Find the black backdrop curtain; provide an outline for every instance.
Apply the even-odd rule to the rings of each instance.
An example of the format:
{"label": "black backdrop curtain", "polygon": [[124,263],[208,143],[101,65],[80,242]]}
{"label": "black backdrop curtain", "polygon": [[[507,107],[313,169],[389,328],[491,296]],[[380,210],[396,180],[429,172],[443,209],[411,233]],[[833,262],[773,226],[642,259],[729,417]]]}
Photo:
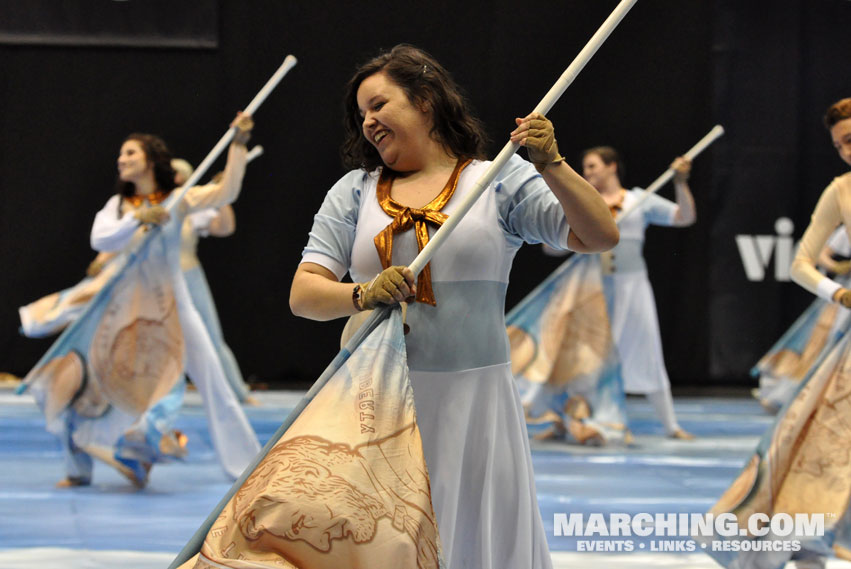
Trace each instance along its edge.
{"label": "black backdrop curtain", "polygon": [[[713,113],[728,129],[726,140],[717,150],[710,205],[712,254],[708,263],[710,283],[710,376],[714,378],[735,377],[752,365],[813,298],[788,279],[789,244],[801,237],[818,197],[833,177],[848,170],[835,153],[821,118],[832,102],[851,95],[846,63],[851,55],[851,39],[847,32],[851,19],[851,3],[841,0],[750,2],[727,0],[717,3],[714,49]],[[749,279],[745,263],[752,265]]]}
{"label": "black backdrop curtain", "polygon": [[[0,45],[0,308],[0,370],[24,374],[50,343],[18,337],[16,307],[77,282],[93,255],[87,243],[92,218],[112,192],[117,152],[124,135],[136,131],[160,133],[177,155],[197,163],[288,52],[301,61],[258,113],[255,139],[267,152],[251,165],[236,209],[238,230],[232,238],[203,240],[200,252],[218,306],[226,337],[248,378],[289,387],[314,380],[334,354],[342,322],[318,323],[293,318],[287,306],[289,285],[315,212],[326,191],[343,172],[338,160],[342,88],[357,63],[398,42],[413,43],[433,53],[465,88],[493,138],[492,152],[502,147],[515,118],[530,111],[615,6],[616,1],[580,0],[520,3],[503,0],[463,2],[256,2],[217,2],[218,48],[205,50],[92,46]],[[848,56],[851,3],[845,0],[639,1],[551,113],[561,150],[576,167],[581,149],[605,143],[619,148],[627,159],[628,185],[646,186],[716,123],[723,123],[729,133],[696,163],[692,179],[700,220],[689,229],[649,229],[646,253],[657,300],[667,362],[674,386],[746,384],[749,367],[809,301],[808,295],[790,282],[778,281],[770,264],[762,281],[747,280],[735,236],[776,235],[776,219],[788,216],[798,239],[821,189],[842,169],[819,122],[826,105],[850,93],[843,62]],[[516,259],[506,306],[511,307],[560,263],[527,246]]]}

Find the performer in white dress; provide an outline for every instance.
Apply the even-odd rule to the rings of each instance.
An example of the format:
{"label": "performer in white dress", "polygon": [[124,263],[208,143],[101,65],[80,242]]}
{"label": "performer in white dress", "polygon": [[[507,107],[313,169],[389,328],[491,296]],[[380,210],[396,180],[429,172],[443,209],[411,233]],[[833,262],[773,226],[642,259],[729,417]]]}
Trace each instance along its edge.
{"label": "performer in white dress", "polygon": [[[684,227],[694,223],[696,216],[694,200],[687,183],[692,163],[687,158],[679,157],[671,165],[676,171],[674,178],[676,204],[655,194],[649,196],[640,204],[640,210],[627,215],[619,224],[621,238],[617,247],[601,255],[604,274],[604,286],[610,315],[612,332],[620,360],[626,393],[643,394],[649,399],[669,436],[681,439],[690,439],[694,436],[680,428],[675,415],[669,378],[665,367],[655,301],[643,255],[645,231],[648,225]],[[615,215],[621,211],[627,211],[644,195],[641,189],[626,190],[622,185],[623,166],[618,152],[609,146],[590,148],[583,153],[583,175],[600,193]]]}
{"label": "performer in white dress", "polygon": [[[220,183],[191,188],[172,210],[172,215],[160,204],[173,197],[170,192],[174,185],[168,150],[160,139],[150,135],[132,134],[124,142],[118,159],[119,193],[111,197],[95,218],[91,234],[91,246],[99,252],[116,252],[124,250],[151,224],[162,225],[163,238],[167,245],[165,254],[174,294],[185,353],[185,368],[195,382],[202,397],[210,425],[211,437],[225,471],[232,477],[238,476],[260,449],[257,439],[235,396],[227,384],[213,344],[191,299],[180,267],[181,231],[185,217],[193,212],[222,206],[235,200],[240,190],[246,162],[245,141],[252,125],[250,117],[240,114],[235,121],[241,133],[230,148],[224,175]],[[92,456],[85,450],[92,441],[107,449],[114,445],[116,465],[109,454],[100,456],[132,478],[137,485],[144,486],[153,458],[159,455],[157,448],[146,448],[157,441],[158,434],[169,428],[183,393],[176,387],[163,400],[170,399],[168,405],[155,404],[135,422],[132,431],[139,435],[128,436],[123,424],[111,424],[110,413],[101,418],[79,415],[74,407],[69,407],[66,417],[65,437],[67,477],[59,486],[85,485],[91,482]],[[131,467],[131,473],[126,472],[122,465]],[[133,459],[121,455],[125,450]]]}
{"label": "performer in white dress", "polygon": [[[406,338],[411,380],[445,560],[452,569],[550,568],[551,563],[536,497],[524,416],[510,367],[504,316],[504,298],[513,256],[524,241],[587,252],[603,251],[617,243],[617,229],[599,194],[559,157],[550,121],[535,113],[519,120],[511,138],[528,149],[535,167],[516,155],[469,212],[414,284],[412,272],[403,265],[411,262],[428,237],[459,204],[485,170],[483,131],[445,69],[426,53],[403,44],[363,65],[350,81],[345,101],[347,136],[343,148],[346,166],[353,169],[331,187],[317,215],[291,289],[290,304],[294,314],[321,321],[348,316],[381,303],[391,304],[416,296],[406,315],[410,331]],[[349,272],[354,283],[338,282]]]}
{"label": "performer in white dress", "polygon": [[[241,402],[256,406],[259,402],[249,394],[249,386],[245,383],[233,353],[224,340],[214,301],[197,253],[199,237],[227,237],[234,233],[236,224],[233,208],[229,204],[218,208],[210,208],[187,215],[182,230],[181,253],[181,265],[193,303],[198,311],[215,346],[229,384]],[[86,278],[73,287],[46,296],[19,308],[21,323],[21,332],[28,337],[42,337],[57,333],[80,316],[93,296],[106,284],[113,275],[115,267],[109,265],[118,255],[113,252],[102,252],[88,265]],[[170,163],[175,172],[174,184],[181,187],[193,173],[193,167],[185,159],[173,158]]]}

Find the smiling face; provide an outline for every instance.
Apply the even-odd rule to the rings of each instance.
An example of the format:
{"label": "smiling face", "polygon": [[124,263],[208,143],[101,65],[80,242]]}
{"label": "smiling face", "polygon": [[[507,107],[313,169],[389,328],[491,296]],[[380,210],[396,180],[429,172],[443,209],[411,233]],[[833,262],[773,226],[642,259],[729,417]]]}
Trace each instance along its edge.
{"label": "smiling face", "polygon": [[124,142],[121,147],[119,156],[117,160],[118,173],[121,181],[126,182],[138,183],[145,175],[153,175],[153,164],[149,162],[140,142],[134,139],[131,139]]}
{"label": "smiling face", "polygon": [[830,128],[830,132],[833,144],[842,160],[851,167],[851,118],[847,118],[836,123]]}
{"label": "smiling face", "polygon": [[411,102],[405,92],[384,73],[379,71],[363,80],[357,91],[357,103],[362,120],[362,131],[364,136],[378,151],[384,164],[399,172],[408,172],[422,167],[420,158],[429,144],[437,144],[430,136],[432,125],[430,114],[425,108],[421,108]]}
{"label": "smiling face", "polygon": [[599,154],[591,152],[585,155],[583,159],[583,177],[593,186],[599,190],[604,187],[611,178],[617,175],[617,165],[614,161],[610,164],[605,163]]}

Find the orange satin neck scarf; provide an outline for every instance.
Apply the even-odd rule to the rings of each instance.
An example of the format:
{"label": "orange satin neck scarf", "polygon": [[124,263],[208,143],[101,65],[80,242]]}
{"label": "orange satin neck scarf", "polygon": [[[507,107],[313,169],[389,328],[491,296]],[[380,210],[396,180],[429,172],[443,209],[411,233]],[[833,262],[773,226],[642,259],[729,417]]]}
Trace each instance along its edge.
{"label": "orange satin neck scarf", "polygon": [[613,204],[609,205],[609,209],[611,214],[614,218],[618,218],[617,217],[623,209],[623,203],[625,198],[626,192],[625,190],[621,190],[620,194],[619,201]]}
{"label": "orange satin neck scarf", "polygon": [[[404,206],[392,199],[390,195],[394,177],[393,173],[387,169],[383,169],[377,185],[377,198],[382,209],[395,219],[373,239],[383,268],[389,268],[392,262],[393,235],[415,228],[419,252],[423,249],[429,240],[427,222],[439,228],[449,217],[441,211],[451,198],[457,186],[460,173],[472,160],[467,159],[458,161],[449,179],[440,194],[421,209]],[[430,264],[429,262],[418,275],[416,301],[436,305],[431,279]]]}
{"label": "orange satin neck scarf", "polygon": [[157,191],[150,194],[144,195],[122,196],[122,198],[130,202],[134,207],[138,208],[147,200],[150,205],[157,205],[164,201],[168,197],[168,193],[160,191]]}

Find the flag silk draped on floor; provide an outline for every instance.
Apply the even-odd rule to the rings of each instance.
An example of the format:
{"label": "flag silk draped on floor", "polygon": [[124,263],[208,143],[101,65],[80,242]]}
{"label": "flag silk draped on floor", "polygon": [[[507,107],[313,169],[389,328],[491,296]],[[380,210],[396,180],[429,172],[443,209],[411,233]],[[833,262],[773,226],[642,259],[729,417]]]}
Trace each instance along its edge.
{"label": "flag silk draped on floor", "polygon": [[394,309],[349,357],[308,404],[223,509],[204,540],[199,556],[180,567],[197,569],[257,567],[331,569],[346,567],[414,567],[421,569],[442,567],[438,532],[432,508],[428,474],[416,421],[412,388],[409,381],[404,337],[399,309]]}

